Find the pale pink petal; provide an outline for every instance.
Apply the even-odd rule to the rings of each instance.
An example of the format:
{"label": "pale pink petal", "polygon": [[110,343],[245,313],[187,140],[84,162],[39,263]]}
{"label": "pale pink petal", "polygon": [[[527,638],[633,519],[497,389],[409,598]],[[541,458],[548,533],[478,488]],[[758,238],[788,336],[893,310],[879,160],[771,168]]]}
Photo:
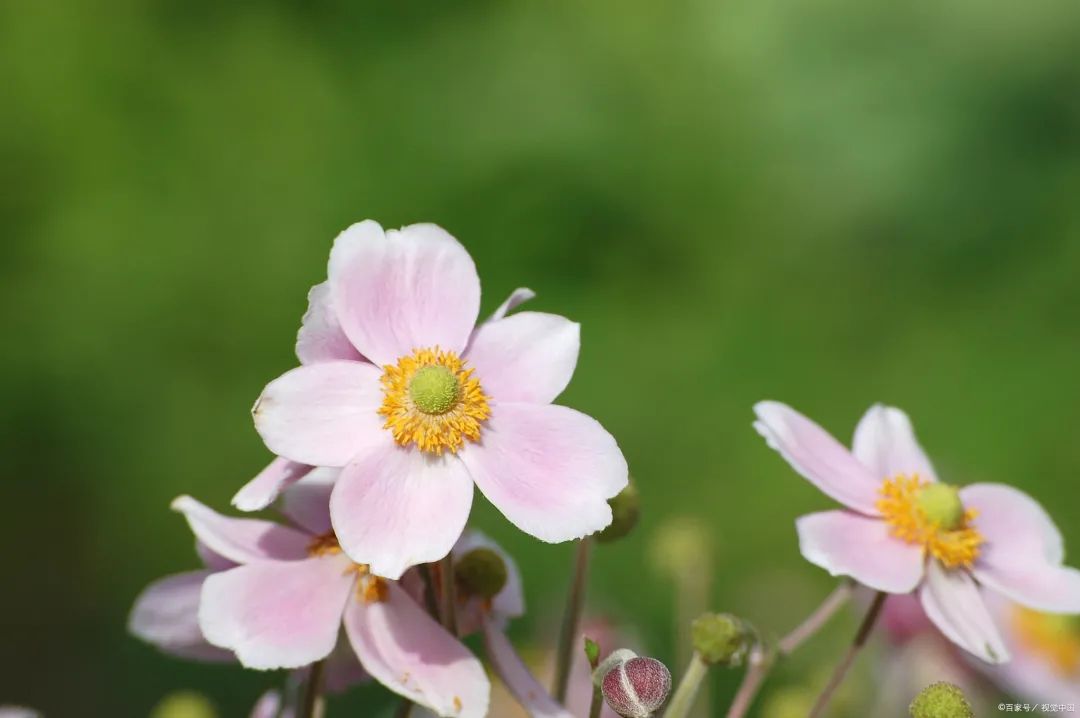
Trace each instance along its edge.
{"label": "pale pink petal", "polygon": [[241,564],[262,560],[297,560],[306,558],[311,541],[309,536],[294,529],[263,520],[234,518],[221,515],[189,496],[180,496],[172,502],[171,508],[185,516],[194,534],[213,552],[227,559]]}
{"label": "pale pink petal", "polygon": [[978,512],[973,524],[986,540],[974,569],[974,575],[979,582],[1028,607],[1043,611],[1065,613],[1080,613],[1080,570],[1062,566],[1064,550],[1061,534],[1046,511],[1033,499],[1023,492],[1004,484],[974,484],[961,489],[960,495],[965,506]]}
{"label": "pale pink petal", "polygon": [[891,593],[908,593],[918,585],[924,574],[923,552],[920,546],[906,543],[890,535],[890,526],[883,521],[840,509],[811,514],[799,518],[796,523],[802,555],[809,561],[836,576],[849,576],[860,583],[876,590]]}
{"label": "pale pink petal", "polygon": [[483,718],[487,715],[490,693],[490,684],[480,663],[459,640],[452,636],[417,604],[396,583],[388,582],[386,601],[368,603],[361,599],[350,601],[345,611],[344,622],[348,637],[367,672],[387,688],[444,717],[465,718]]}
{"label": "pale pink petal", "polygon": [[500,402],[550,403],[567,387],[576,366],[580,345],[580,325],[557,315],[534,312],[522,312],[503,319],[486,323],[478,327],[464,358],[473,369],[486,394]]}
{"label": "pale pink petal", "polygon": [[329,507],[329,502],[332,491],[342,470],[334,468],[316,468],[282,494],[279,509],[289,520],[314,535],[323,535],[332,531]]}
{"label": "pale pink petal", "polygon": [[196,537],[195,542],[195,549],[197,554],[205,567],[214,571],[220,571],[235,567],[238,563],[227,558],[209,548],[209,547]]}
{"label": "pale pink petal", "polygon": [[1009,660],[1009,653],[992,619],[974,580],[965,570],[946,570],[936,561],[928,561],[926,579],[919,591],[919,597],[928,617],[948,639],[988,663],[997,664]]}
{"label": "pale pink petal", "polygon": [[308,295],[309,306],[302,320],[302,324],[297,336],[296,355],[302,364],[312,364],[338,360],[359,361],[366,361],[362,354],[355,348],[346,336],[340,325],[332,304],[329,282],[325,282],[312,287]]}
{"label": "pale pink petal", "polygon": [[323,680],[323,687],[327,693],[339,694],[344,692],[355,685],[370,682],[371,678],[364,670],[360,664],[355,651],[342,630],[334,649],[325,661]]}
{"label": "pale pink petal", "polygon": [[253,708],[249,718],[278,718],[282,707],[282,697],[280,692],[276,690],[269,690],[262,695]]}
{"label": "pale pink petal", "polygon": [[370,364],[355,362],[330,362],[295,368],[268,384],[253,410],[255,425],[267,446],[278,455],[315,466],[341,467],[360,454],[392,440],[389,433],[382,429],[383,419],[377,413],[383,398],[380,382],[381,371]]}
{"label": "pale pink petal", "polygon": [[241,488],[232,499],[233,506],[242,511],[259,511],[269,506],[282,491],[309,473],[312,469],[311,465],[297,463],[280,457],[273,461],[255,477]]}
{"label": "pale pink petal", "polygon": [[493,313],[487,321],[496,321],[502,319],[511,311],[525,302],[535,298],[536,294],[534,291],[528,288],[521,287],[514,290],[510,295]]}
{"label": "pale pink petal", "polygon": [[439,560],[448,554],[465,526],[472,504],[473,484],[462,463],[454,455],[431,456],[415,450],[402,448],[391,443],[378,451],[372,452],[343,469],[330,499],[330,511],[335,532],[344,551],[356,562],[367,564],[376,575],[397,579],[411,566]]}
{"label": "pale pink petal", "polygon": [[826,494],[847,507],[868,515],[875,516],[881,514],[876,507],[881,479],[817,424],[793,409],[781,403],[763,400],[754,406],[758,421],[753,426],[765,439],[768,445],[779,453],[796,471]]}
{"label": "pale pink petal", "polygon": [[488,619],[483,626],[486,652],[495,672],[527,713],[534,718],[575,718],[570,712],[556,702],[525,665],[499,626]]}
{"label": "pale pink petal", "polygon": [[937,481],[937,476],[931,463],[917,440],[911,423],[906,413],[897,408],[875,404],[864,415],[857,426],[854,437],[853,450],[855,457],[872,470],[881,479],[894,477],[900,474],[915,475],[929,481]]}
{"label": "pale pink petal", "polygon": [[492,404],[492,414],[484,428],[481,443],[468,445],[459,453],[475,482],[490,502],[520,529],[546,542],[559,542],[583,537],[605,528],[613,517],[607,501],[628,484],[627,464],[614,438],[594,419],[574,410],[557,405],[513,404]]}
{"label": "pale pink petal", "polygon": [[132,634],[169,654],[184,658],[208,661],[233,661],[233,654],[209,644],[203,636],[198,623],[198,608],[203,582],[213,572],[204,570],[177,574],[156,581],[143,590],[137,598],[128,619],[128,629]]}
{"label": "pale pink petal", "polygon": [[204,635],[210,643],[233,651],[245,667],[257,669],[298,668],[322,659],[331,653],[337,639],[345,603],[353,593],[356,577],[349,562],[341,556],[313,558],[296,562],[258,562],[215,574],[206,579],[201,597],[199,622]]}
{"label": "pale pink petal", "polygon": [[330,257],[329,276],[333,301],[341,325],[354,346],[378,365],[392,364],[415,349],[436,347],[460,353],[466,346],[479,312],[480,284],[472,258],[460,243],[444,230],[432,224],[417,224],[384,233],[374,222],[363,222],[348,229],[337,238]]}
{"label": "pale pink petal", "polygon": [[[490,613],[500,625],[505,625],[507,619],[521,617],[525,612],[524,592],[520,572],[514,560],[502,547],[478,530],[472,529],[465,531],[454,547],[453,552],[455,561],[474,549],[483,548],[495,552],[503,561],[507,571],[507,581],[502,590],[490,600]],[[480,616],[488,609],[478,610],[469,610],[482,608],[478,605],[463,607],[472,614],[469,627],[464,625],[463,612],[459,611],[458,622],[461,635],[468,635],[480,628]],[[471,603],[480,604],[480,600],[475,600]]]}

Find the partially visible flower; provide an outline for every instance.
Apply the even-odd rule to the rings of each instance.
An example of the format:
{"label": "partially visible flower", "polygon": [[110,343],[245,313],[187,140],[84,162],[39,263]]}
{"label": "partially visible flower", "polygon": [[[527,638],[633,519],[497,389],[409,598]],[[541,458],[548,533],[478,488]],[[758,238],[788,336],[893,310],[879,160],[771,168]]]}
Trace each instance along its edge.
{"label": "partially visible flower", "polygon": [[552,403],[571,379],[579,349],[579,325],[555,315],[526,311],[476,326],[480,295],[479,280],[471,257],[453,237],[435,225],[421,224],[385,232],[375,221],[364,221],[340,233],[331,252],[322,324],[333,329],[332,347],[339,358],[344,336],[358,357],[303,364],[268,385],[253,410],[256,427],[272,452],[300,464],[343,469],[330,502],[335,531],[345,552],[376,575],[396,579],[411,565],[439,560],[447,554],[463,530],[471,508],[474,483],[513,524],[543,541],[558,542],[590,535],[611,523],[611,509],[606,502],[627,484],[627,465],[613,437],[589,416]]}
{"label": "partially visible flower", "polygon": [[804,558],[836,575],[848,576],[873,589],[897,595],[917,591],[926,614],[948,639],[990,664],[1008,661],[1009,653],[982,597],[986,587],[1031,608],[1061,613],[1080,612],[1080,571],[1063,566],[1064,551],[1061,535],[1042,507],[1019,490],[1000,484],[972,484],[961,489],[938,482],[936,472],[917,441],[907,416],[898,409],[874,405],[858,424],[851,453],[810,419],[776,401],[757,403],[755,427],[795,470],[847,508],[804,516],[796,522]]}
{"label": "partially visible flower", "polygon": [[[504,631],[510,619],[522,616],[525,612],[524,594],[520,572],[514,560],[502,547],[478,530],[470,529],[464,532],[452,550],[456,574],[457,618],[458,631],[461,636],[467,636],[481,630],[485,618]],[[477,579],[470,580],[470,566],[480,564],[482,570],[495,573],[500,566],[504,577],[500,587],[492,593],[476,585]],[[492,579],[481,576],[479,581],[488,580]]]}
{"label": "partially visible flower", "polygon": [[478,660],[419,606],[409,590],[416,573],[407,574],[401,584],[371,575],[365,566],[353,563],[342,553],[329,526],[325,492],[298,493],[299,500],[284,505],[298,524],[296,528],[255,519],[238,519],[222,516],[187,496],[176,500],[173,507],[184,514],[197,538],[212,552],[236,565],[203,577],[198,607],[199,627],[207,642],[233,652],[244,666],[257,669],[298,668],[327,658],[334,651],[341,627],[364,669],[383,685],[444,717],[481,718],[487,713],[490,685]]}
{"label": "partially visible flower", "polygon": [[974,713],[962,690],[954,684],[940,681],[929,685],[918,694],[910,705],[909,711],[911,718],[974,718]]}
{"label": "partially visible flower", "polygon": [[619,661],[606,672],[602,680],[602,688],[605,701],[617,713],[624,718],[650,718],[666,702],[672,686],[672,678],[669,670],[663,663],[653,658],[637,656]]}

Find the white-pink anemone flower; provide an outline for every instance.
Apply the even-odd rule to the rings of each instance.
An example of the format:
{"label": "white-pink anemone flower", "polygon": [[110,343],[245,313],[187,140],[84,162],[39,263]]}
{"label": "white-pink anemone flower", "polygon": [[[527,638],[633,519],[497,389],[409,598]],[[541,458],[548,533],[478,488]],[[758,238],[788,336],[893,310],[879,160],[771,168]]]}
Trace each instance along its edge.
{"label": "white-pink anemone flower", "polygon": [[607,501],[628,484],[627,464],[613,437],[589,416],[552,403],[571,379],[579,351],[579,325],[555,315],[524,311],[476,326],[480,296],[479,280],[471,257],[453,237],[435,225],[421,224],[385,232],[375,221],[364,221],[338,235],[330,256],[322,329],[336,339],[310,343],[343,351],[342,336],[357,356],[305,364],[269,383],[253,410],[256,427],[273,453],[302,465],[343,468],[329,504],[335,531],[345,553],[380,577],[397,578],[410,566],[444,558],[460,535],[470,514],[474,484],[515,526],[544,541],[557,542],[586,536],[608,526],[612,516]]}
{"label": "white-pink anemone flower", "polygon": [[490,684],[479,661],[421,607],[407,585],[418,577],[411,571],[400,583],[376,577],[342,553],[330,528],[326,491],[300,492],[301,487],[319,486],[317,471],[286,494],[286,509],[299,528],[258,520],[224,517],[187,496],[178,498],[172,506],[184,514],[200,543],[236,566],[204,576],[198,602],[198,626],[207,643],[233,653],[243,666],[257,669],[298,668],[327,658],[334,650],[342,629],[363,669],[386,687],[441,716],[460,718],[484,718],[489,702]]}
{"label": "white-pink anemone flower", "polygon": [[917,441],[907,415],[898,409],[875,404],[863,417],[856,429],[851,452],[815,423],[782,403],[764,401],[755,406],[757,431],[799,473],[847,508],[807,515],[796,521],[802,556],[834,575],[848,576],[877,591],[903,595],[915,590],[929,619],[953,642],[990,664],[1008,661],[1009,653],[982,597],[987,588],[1030,608],[1057,613],[1080,613],[1080,571],[1065,566],[1062,536],[1046,512],[1031,497],[1008,485],[981,483],[959,488],[938,482],[936,472]]}

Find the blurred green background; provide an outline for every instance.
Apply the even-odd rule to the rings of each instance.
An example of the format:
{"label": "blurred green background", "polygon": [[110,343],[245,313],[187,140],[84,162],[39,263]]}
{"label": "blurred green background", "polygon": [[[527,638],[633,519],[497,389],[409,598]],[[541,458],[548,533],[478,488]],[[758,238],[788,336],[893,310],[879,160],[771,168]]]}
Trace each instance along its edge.
{"label": "blurred green background", "polygon": [[[819,0],[378,3],[332,0],[220,3],[207,0],[0,2],[0,292],[5,338],[0,356],[1,477],[0,700],[35,705],[51,716],[142,716],[175,688],[202,690],[229,716],[243,715],[258,693],[281,676],[173,661],[126,635],[124,623],[133,597],[151,579],[196,566],[190,533],[167,503],[188,492],[219,508],[268,460],[247,411],[265,383],[295,364],[291,346],[309,286],[322,280],[331,239],[346,225],[371,216],[387,226],[434,220],[462,239],[484,278],[486,313],[519,284],[539,292],[533,305],[583,322],[583,353],[565,402],[596,416],[620,439],[644,497],[646,518],[633,538],[598,551],[591,593],[593,609],[631,623],[653,653],[674,663],[671,584],[655,566],[656,536],[671,517],[688,516],[706,526],[713,606],[751,616],[769,631],[787,631],[831,589],[832,580],[798,556],[792,519],[830,503],[771,452],[750,428],[752,402],[771,397],[794,404],[846,440],[863,410],[879,399],[906,408],[947,479],[1011,481],[1048,505],[1072,547],[1080,546],[1080,383],[1080,5],[1070,1],[1023,3]],[[525,641],[554,622],[572,549],[538,544],[480,501],[474,519],[525,563],[531,616],[516,627]],[[841,621],[768,685],[771,693],[794,687],[835,656],[852,628]],[[373,715],[388,703],[374,688],[331,704],[331,715]],[[737,675],[716,676],[716,706],[726,703]]]}

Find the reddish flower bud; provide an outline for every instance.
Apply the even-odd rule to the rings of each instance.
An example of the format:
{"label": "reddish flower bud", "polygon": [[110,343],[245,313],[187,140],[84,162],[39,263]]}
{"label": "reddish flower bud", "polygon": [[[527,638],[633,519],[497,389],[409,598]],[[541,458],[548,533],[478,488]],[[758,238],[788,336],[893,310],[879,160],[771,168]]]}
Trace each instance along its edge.
{"label": "reddish flower bud", "polygon": [[623,718],[648,718],[664,704],[671,690],[672,680],[670,672],[665,665],[656,659],[644,657],[635,657],[619,663],[608,671],[603,679],[602,692],[609,706]]}

